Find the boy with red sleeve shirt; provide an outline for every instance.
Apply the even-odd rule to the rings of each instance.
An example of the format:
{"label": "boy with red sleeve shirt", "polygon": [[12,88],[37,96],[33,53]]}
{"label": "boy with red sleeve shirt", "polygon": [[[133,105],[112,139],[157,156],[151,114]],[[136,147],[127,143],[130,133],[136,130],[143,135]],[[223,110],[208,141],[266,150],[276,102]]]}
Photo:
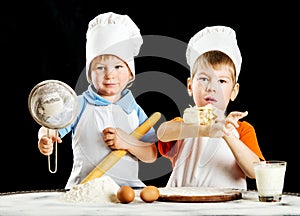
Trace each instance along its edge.
{"label": "boy with red sleeve shirt", "polygon": [[237,44],[235,31],[229,27],[225,26],[214,26],[204,28],[192,37],[189,42],[186,54],[188,64],[190,65],[191,75],[187,81],[187,89],[190,96],[192,96],[195,103],[195,109],[202,107],[208,107],[212,109],[216,117],[211,124],[205,125],[197,123],[188,123],[184,122],[184,118],[179,117],[161,124],[157,131],[159,152],[165,157],[171,159],[173,170],[167,183],[167,186],[176,187],[213,187],[226,188],[247,189],[247,185],[246,178],[255,178],[253,167],[253,162],[265,159],[259,147],[254,127],[249,122],[239,120],[248,115],[248,112],[242,112],[234,111],[225,116],[226,110],[230,101],[234,101],[238,94],[239,90],[239,83],[237,82],[240,71],[242,59],[240,51]]}

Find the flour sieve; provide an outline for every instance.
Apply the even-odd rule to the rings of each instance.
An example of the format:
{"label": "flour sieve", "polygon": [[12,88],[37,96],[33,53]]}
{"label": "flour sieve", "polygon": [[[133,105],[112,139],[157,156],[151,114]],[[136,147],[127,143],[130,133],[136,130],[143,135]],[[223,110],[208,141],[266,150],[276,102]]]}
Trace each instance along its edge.
{"label": "flour sieve", "polygon": [[[56,136],[58,136],[58,129],[65,128],[73,122],[77,116],[79,108],[78,103],[77,96],[73,89],[65,83],[58,80],[46,80],[37,84],[31,91],[29,95],[28,102],[28,106],[30,113],[35,121],[42,126],[46,127],[48,130],[48,137],[49,135],[49,129],[56,130]],[[51,170],[50,155],[48,155],[48,168],[51,173],[55,173],[57,170],[57,141],[55,141],[54,149],[55,155],[55,166],[54,171]]]}

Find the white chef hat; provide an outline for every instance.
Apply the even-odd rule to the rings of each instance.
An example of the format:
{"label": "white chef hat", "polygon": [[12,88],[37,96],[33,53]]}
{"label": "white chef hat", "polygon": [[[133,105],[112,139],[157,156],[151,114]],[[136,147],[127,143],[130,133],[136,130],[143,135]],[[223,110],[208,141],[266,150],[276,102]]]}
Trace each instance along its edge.
{"label": "white chef hat", "polygon": [[115,55],[121,59],[126,62],[130,69],[133,76],[133,81],[135,78],[135,71],[134,56],[137,56],[140,50],[143,40],[139,29],[129,16],[117,14],[112,12],[108,12],[99,15],[89,22],[88,29],[86,35],[86,74],[88,82],[91,82],[89,71],[90,64],[94,58],[100,55],[107,54]]}
{"label": "white chef hat", "polygon": [[234,63],[236,71],[236,81],[237,81],[241,69],[242,57],[237,43],[235,31],[229,27],[223,26],[214,26],[210,27],[206,27],[194,35],[189,41],[186,53],[187,62],[190,67],[191,73],[193,69],[196,59],[201,55],[206,52],[215,50],[220,51],[228,55]]}

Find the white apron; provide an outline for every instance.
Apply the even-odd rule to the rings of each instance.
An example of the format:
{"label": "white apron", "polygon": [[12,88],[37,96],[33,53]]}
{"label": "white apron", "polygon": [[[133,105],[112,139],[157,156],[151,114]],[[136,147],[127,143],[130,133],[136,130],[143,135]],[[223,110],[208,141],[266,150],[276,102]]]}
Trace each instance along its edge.
{"label": "white apron", "polygon": [[[84,111],[78,123],[72,140],[73,156],[73,166],[71,174],[65,188],[68,189],[74,185],[79,184],[112,150],[106,145],[102,139],[103,135],[102,131],[107,127],[116,127],[120,128],[126,132],[130,133],[139,126],[139,120],[135,109],[129,116],[120,106],[113,104],[106,106],[95,106],[87,103]],[[128,185],[132,187],[144,187],[145,185],[142,181],[138,179],[138,159],[128,153],[118,161],[112,168],[107,171],[106,175],[110,176],[118,185]]]}
{"label": "white apron", "polygon": [[178,187],[184,186],[197,187],[214,187],[225,188],[246,189],[246,177],[238,165],[230,149],[224,139],[220,138],[215,138],[201,137],[199,138],[190,138],[183,140],[179,152],[174,168],[168,181],[167,186]]}

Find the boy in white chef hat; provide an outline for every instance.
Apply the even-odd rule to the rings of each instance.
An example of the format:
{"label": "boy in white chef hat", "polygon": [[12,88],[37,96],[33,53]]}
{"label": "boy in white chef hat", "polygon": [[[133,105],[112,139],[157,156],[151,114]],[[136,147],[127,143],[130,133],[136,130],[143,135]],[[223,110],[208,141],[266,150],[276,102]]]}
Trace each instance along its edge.
{"label": "boy in white chef hat", "polygon": [[[60,137],[58,143],[67,133],[72,132],[72,143],[74,159],[72,172],[66,186],[66,190],[78,184],[113,150],[118,149],[127,150],[129,153],[124,156],[110,169],[104,174],[111,177],[119,186],[126,185],[133,187],[144,187],[145,185],[138,177],[138,160],[148,163],[153,162],[157,159],[157,151],[155,143],[157,139],[154,128],[150,129],[140,141],[130,136],[130,133],[148,118],[145,112],[136,102],[131,92],[128,88],[135,78],[135,72],[134,57],[138,55],[141,46],[143,42],[139,29],[129,16],[108,12],[99,15],[89,22],[86,38],[86,73],[87,79],[90,84],[88,88],[83,94],[78,96],[81,106],[77,120],[68,127],[63,129],[58,129]],[[39,149],[42,154],[47,155],[51,154],[53,149],[53,143],[55,140],[55,133],[53,132],[49,140],[46,129],[42,128],[39,132]]]}
{"label": "boy in white chef hat", "polygon": [[200,125],[196,123],[186,124],[183,118],[179,117],[161,124],[157,132],[159,140],[158,145],[159,152],[164,156],[170,159],[172,163],[173,171],[166,186],[180,187],[182,186],[205,187],[234,188],[247,189],[246,177],[255,178],[253,167],[253,162],[265,159],[264,158],[259,147],[255,131],[252,125],[245,121],[240,121],[240,119],[246,116],[248,112],[232,112],[225,117],[225,112],[230,101],[234,101],[239,91],[239,84],[237,82],[241,67],[242,57],[237,43],[235,31],[231,28],[226,26],[211,26],[203,29],[193,36],[189,41],[186,53],[187,62],[190,67],[191,74],[187,81],[187,89],[190,96],[192,96],[195,103],[195,108],[204,107],[208,107],[212,108],[217,116],[210,125]]}
{"label": "boy in white chef hat", "polygon": [[101,14],[89,22],[88,29],[86,36],[87,40],[86,45],[86,70],[88,82],[92,83],[91,82],[90,71],[90,64],[95,57],[106,54],[113,55],[117,56],[125,62],[129,68],[133,76],[132,81],[134,80],[135,76],[135,70],[134,57],[138,55],[141,46],[143,42],[143,40],[139,29],[129,16],[125,15],[121,15],[110,12],[108,13]]}

